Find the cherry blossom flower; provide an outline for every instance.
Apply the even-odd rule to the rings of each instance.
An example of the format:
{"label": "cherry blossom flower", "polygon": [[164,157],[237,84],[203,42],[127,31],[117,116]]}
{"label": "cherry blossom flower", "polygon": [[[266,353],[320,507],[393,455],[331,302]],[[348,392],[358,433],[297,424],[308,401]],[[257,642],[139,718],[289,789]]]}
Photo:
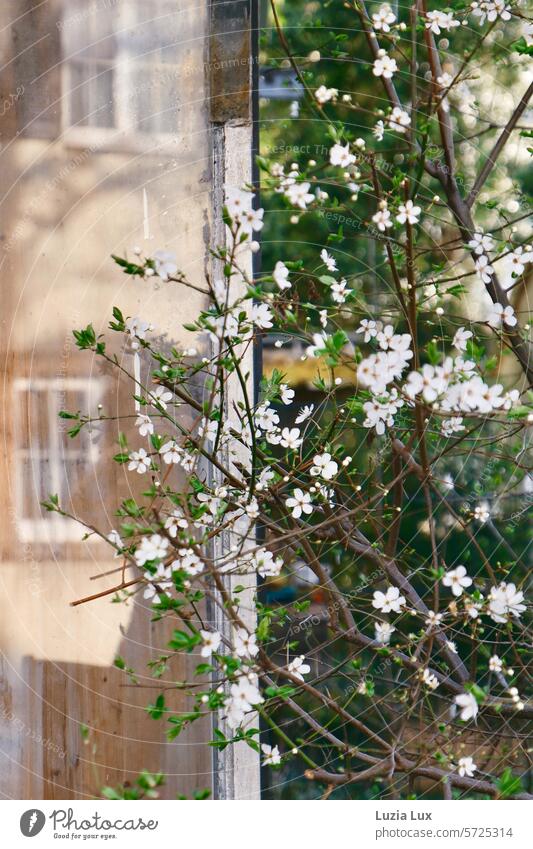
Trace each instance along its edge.
{"label": "cherry blossom flower", "polygon": [[291,510],[293,518],[299,519],[304,514],[309,515],[313,512],[312,499],[310,493],[304,493],[301,488],[294,488],[292,496],[286,499],[285,504],[288,509]]}
{"label": "cherry blossom flower", "polygon": [[396,629],[390,623],[386,622],[375,622],[375,637],[376,641],[383,645],[387,645],[390,643],[391,637],[393,633]]}
{"label": "cherry blossom flower", "polygon": [[315,455],[313,461],[314,465],[311,467],[310,472],[311,476],[319,476],[326,480],[331,480],[338,473],[338,465],[331,457],[330,453],[325,452],[321,455]]}
{"label": "cherry blossom flower", "polygon": [[386,204],[372,216],[372,220],[376,225],[379,231],[384,232],[389,228],[393,227],[393,223],[391,219],[391,212],[387,209]]}
{"label": "cherry blossom flower", "polygon": [[385,128],[383,120],[378,120],[372,131],[374,136],[378,142],[382,141],[384,137],[384,132]]}
{"label": "cherry blossom flower", "polygon": [[295,391],[286,384],[280,384],[280,397],[283,404],[288,406],[292,404],[295,395]]}
{"label": "cherry blossom flower", "polygon": [[414,205],[412,200],[408,199],[404,204],[399,204],[398,213],[395,220],[402,224],[407,222],[412,225],[418,223],[421,210],[419,206]]}
{"label": "cherry blossom flower", "polygon": [[139,348],[139,342],[145,340],[147,332],[153,330],[152,325],[138,317],[132,317],[134,318],[127,319],[125,323],[125,333],[131,337],[131,348],[135,350]]}
{"label": "cherry blossom flower", "polygon": [[169,465],[174,464],[178,464],[181,462],[183,454],[182,450],[174,440],[168,440],[159,450],[165,464]]}
{"label": "cherry blossom flower", "polygon": [[278,746],[271,747],[270,745],[266,744],[261,744],[261,751],[263,752],[264,756],[262,763],[263,766],[267,766],[270,765],[275,766],[281,764],[281,757]]}
{"label": "cherry blossom flower", "polygon": [[141,542],[134,555],[136,563],[140,567],[144,566],[147,562],[162,560],[168,555],[169,540],[159,534],[155,534],[141,538]]}
{"label": "cherry blossom flower", "polygon": [[260,303],[262,304],[253,304],[251,312],[251,319],[254,324],[261,329],[269,329],[273,327],[273,315],[267,304]]}
{"label": "cherry blossom flower", "polygon": [[352,290],[347,288],[347,282],[344,278],[339,282],[334,282],[331,286],[332,299],[337,303],[341,304],[345,302],[347,297],[351,294]]}
{"label": "cherry blossom flower", "polygon": [[280,290],[291,288],[291,284],[288,278],[289,276],[289,270],[282,261],[278,261],[274,269],[273,275],[274,281]]}
{"label": "cherry blossom flower", "polygon": [[505,0],[473,0],[471,7],[473,15],[479,17],[479,22],[482,26],[487,19],[491,24],[499,17],[504,21],[511,20],[511,7],[506,4]]}
{"label": "cherry blossom flower", "polygon": [[503,663],[501,658],[497,655],[492,655],[489,660],[489,670],[493,672],[501,673],[503,668]]}
{"label": "cherry blossom flower", "polygon": [[378,77],[382,76],[386,79],[391,79],[393,75],[398,69],[395,59],[390,57],[384,50],[380,50],[378,56],[374,61],[373,66],[373,72],[374,76]]}
{"label": "cherry blossom flower", "polygon": [[295,424],[301,424],[306,420],[312,415],[315,408],[314,404],[306,405],[300,408],[299,412],[295,420]]}
{"label": "cherry blossom flower", "polygon": [[191,548],[185,548],[178,551],[179,557],[173,561],[171,565],[173,570],[182,570],[191,576],[195,576],[202,573],[205,567],[204,563],[196,553]]}
{"label": "cherry blossom flower", "polygon": [[249,634],[244,628],[237,628],[234,637],[234,646],[235,654],[240,657],[255,657],[259,651],[256,641],[256,634]]}
{"label": "cherry blossom flower", "polygon": [[400,407],[403,406],[403,400],[397,396],[397,392],[395,389],[390,393],[382,393],[381,398],[373,398],[373,400],[363,404],[363,410],[366,416],[363,425],[368,428],[375,428],[377,435],[382,436],[385,432],[385,426],[392,427],[394,424],[394,416]]}
{"label": "cherry blossom flower", "polygon": [[440,35],[442,30],[448,30],[460,26],[460,21],[453,19],[453,12],[444,12],[437,10],[428,12],[426,16],[427,20],[425,26],[435,34]]}
{"label": "cherry blossom flower", "polygon": [[462,417],[452,417],[449,419],[442,420],[441,429],[442,434],[446,437],[450,437],[454,434],[465,430]]}
{"label": "cherry blossom flower", "polygon": [[271,481],[272,481],[275,476],[273,471],[269,467],[265,467],[261,472],[257,480],[256,485],[256,490],[261,491],[267,490]]}
{"label": "cherry blossom flower", "polygon": [[291,204],[303,210],[306,210],[308,205],[315,200],[315,196],[309,192],[310,186],[310,182],[300,182],[290,185],[285,191],[285,195]]}
{"label": "cherry blossom flower", "polygon": [[129,458],[128,471],[135,471],[139,474],[143,474],[150,470],[151,464],[151,459],[148,455],[145,449],[142,448],[137,451],[134,451],[129,454]]}
{"label": "cherry blossom flower", "polygon": [[380,329],[379,324],[373,320],[363,319],[360,324],[355,333],[364,333],[364,342],[368,343],[370,339],[376,337]]}
{"label": "cherry blossom flower", "polygon": [[425,620],[425,624],[430,628],[434,628],[440,625],[443,617],[443,614],[430,610],[427,615]]}
{"label": "cherry blossom flower", "polygon": [[154,262],[156,274],[161,280],[166,281],[171,277],[176,274],[178,267],[176,263],[176,255],[172,252],[157,250],[154,255]]}
{"label": "cherry blossom flower", "polygon": [[472,758],[468,756],[459,758],[458,763],[458,774],[462,777],[466,776],[469,777],[473,777],[477,767]]}
{"label": "cherry blossom flower", "polygon": [[443,586],[450,587],[454,596],[459,597],[462,595],[464,589],[472,585],[472,579],[467,574],[466,569],[463,565],[459,565],[454,569],[449,571],[443,576],[442,581]]}
{"label": "cherry blossom flower", "polygon": [[338,97],[338,90],[334,88],[328,88],[322,84],[315,92],[315,97],[318,103],[322,105],[329,101],[334,100]]}
{"label": "cherry blossom flower", "polygon": [[202,657],[211,657],[212,653],[217,651],[221,643],[221,634],[217,631],[208,631],[200,629],[203,644],[200,652]]}
{"label": "cherry blossom flower", "polygon": [[179,530],[184,530],[188,528],[188,521],[184,517],[182,511],[178,507],[165,521],[164,527],[171,538],[175,539]]}
{"label": "cherry blossom flower", "polygon": [[313,357],[317,357],[319,351],[322,351],[325,347],[328,336],[325,332],[320,334],[316,333],[312,335],[313,340],[313,344],[307,347],[306,350],[307,355]]}
{"label": "cherry blossom flower", "polygon": [[399,107],[394,107],[388,119],[389,128],[399,133],[406,133],[408,128],[411,123],[411,119],[409,113]]}
{"label": "cherry blossom flower", "polygon": [[493,587],[490,592],[489,597],[489,614],[495,622],[504,623],[508,621],[510,617],[520,618],[521,614],[526,610],[526,606],[522,603],[524,599],[524,595],[522,591],[518,591],[515,584],[502,582],[498,587]]}
{"label": "cherry blossom flower", "polygon": [[444,393],[447,387],[446,381],[444,380],[435,367],[429,364],[424,364],[420,373],[415,371],[409,374],[407,382],[403,388],[408,397],[413,398],[421,394],[426,402],[431,403],[435,401],[440,395]]}
{"label": "cherry blossom flower", "polygon": [[143,593],[143,599],[147,600],[152,599],[152,604],[157,604],[161,602],[162,595],[166,595],[167,597],[171,597],[171,593],[170,591],[173,586],[172,581],[159,581],[157,586],[150,581],[146,586]]}
{"label": "cherry blossom flower", "polygon": [[291,450],[295,450],[300,447],[303,441],[300,435],[300,430],[297,428],[282,428],[280,443],[282,446]]}
{"label": "cherry blossom flower", "polygon": [[474,508],[474,518],[478,521],[482,523],[487,522],[490,518],[490,512],[486,503],[481,503]]}
{"label": "cherry blossom flower", "polygon": [[390,32],[391,25],[395,23],[396,19],[395,15],[392,11],[391,7],[388,4],[384,4],[378,9],[377,13],[372,14],[372,25],[375,30],[386,33]]}
{"label": "cherry blossom flower", "polygon": [[153,423],[148,415],[143,414],[139,414],[136,419],[135,424],[138,429],[141,436],[148,436],[154,434],[154,427]]}
{"label": "cherry blossom flower", "polygon": [[473,695],[465,692],[455,697],[454,701],[456,706],[460,708],[460,719],[465,722],[471,719],[475,719],[478,713],[479,709],[477,701]]}
{"label": "cherry blossom flower", "polygon": [[290,662],[287,667],[288,671],[295,677],[300,680],[304,680],[303,676],[307,674],[311,671],[311,667],[305,663],[305,655],[300,655]]}
{"label": "cherry blossom flower", "polygon": [[473,333],[463,327],[459,327],[455,334],[453,339],[452,344],[457,350],[462,351],[466,351],[468,339],[473,338]]}
{"label": "cherry blossom flower", "polygon": [[166,411],[168,403],[173,399],[173,394],[163,386],[157,386],[155,389],[150,391],[148,399],[151,404]]}
{"label": "cherry blossom flower", "polygon": [[264,224],[263,220],[264,214],[264,209],[260,208],[255,209],[250,207],[241,215],[240,221],[241,231],[250,235],[254,232],[258,232],[263,228]]}
{"label": "cherry blossom flower", "polygon": [[357,160],[354,154],[350,153],[348,143],[344,146],[337,143],[331,148],[329,153],[330,159],[330,164],[334,166],[339,166],[345,169],[350,167]]}
{"label": "cherry blossom flower", "polygon": [[491,235],[480,232],[476,232],[468,243],[468,245],[475,254],[481,255],[494,249],[494,241]]}
{"label": "cherry blossom flower", "polygon": [[236,222],[240,222],[242,216],[250,206],[252,197],[250,193],[237,189],[229,189],[226,198],[226,207],[231,218]]}
{"label": "cherry blossom flower", "polygon": [[392,612],[400,613],[402,608],[405,604],[405,597],[400,594],[400,590],[394,586],[388,586],[386,593],[376,590],[373,594],[372,606],[376,609],[381,610],[383,613]]}
{"label": "cherry blossom flower", "polygon": [[513,252],[509,257],[511,267],[511,271],[513,275],[519,276],[525,272],[525,266],[533,261],[533,251],[525,249],[525,252],[523,247],[520,246],[515,248]]}
{"label": "cherry blossom flower", "polygon": [[326,266],[328,270],[333,272],[337,270],[337,265],[336,261],[332,255],[328,253],[326,249],[323,249],[320,254],[320,257]]}
{"label": "cherry blossom flower", "polygon": [[268,432],[274,430],[279,423],[280,420],[277,411],[272,407],[267,404],[261,404],[255,412],[254,420],[256,424],[260,429]]}
{"label": "cherry blossom flower", "polygon": [[486,284],[490,283],[494,270],[489,261],[487,255],[483,254],[475,261],[475,268],[481,280]]}
{"label": "cherry blossom flower", "polygon": [[277,577],[280,573],[283,566],[283,558],[274,558],[273,553],[265,549],[259,549],[255,554],[253,558],[253,564],[256,570],[261,577]]}
{"label": "cherry blossom flower", "polygon": [[438,689],[439,683],[438,678],[427,668],[422,671],[421,678],[422,682],[432,690]]}
{"label": "cherry blossom flower", "polygon": [[[118,549],[123,549],[124,545],[119,533],[113,528],[107,536],[107,539],[112,545]],[[120,551],[115,551],[115,557],[120,557]]]}
{"label": "cherry blossom flower", "polygon": [[246,676],[242,674],[230,688],[230,698],[226,704],[228,711],[227,716],[229,725],[234,728],[238,727],[244,718],[245,714],[253,710],[254,705],[260,704],[264,701],[256,685]]}
{"label": "cherry blossom flower", "polygon": [[510,327],[514,327],[517,323],[517,319],[513,307],[509,305],[505,307],[499,303],[493,303],[490,308],[489,314],[487,320],[488,324],[495,329],[501,326],[503,323]]}

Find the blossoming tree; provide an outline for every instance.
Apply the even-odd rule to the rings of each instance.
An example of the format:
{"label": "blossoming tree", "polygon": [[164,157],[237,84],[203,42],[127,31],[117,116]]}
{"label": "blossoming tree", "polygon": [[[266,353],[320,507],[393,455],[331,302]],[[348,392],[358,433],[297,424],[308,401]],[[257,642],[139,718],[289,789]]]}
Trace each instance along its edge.
{"label": "blossoming tree", "polygon": [[[385,284],[378,301],[369,299],[332,248],[318,249],[313,267],[279,256],[272,271],[250,280],[246,269],[264,220],[250,186],[228,194],[225,209],[226,241],[213,251],[221,274],[189,282],[165,251],[114,258],[131,280],[159,277],[163,285],[200,288],[209,303],[189,329],[191,349],[162,351],[148,322],[115,309],[110,327],[133,355],[134,367],[128,370],[89,326],[75,332],[76,344],[112,365],[131,386],[132,404],[117,420],[136,414],[136,438],[123,436],[115,461],[146,482],[142,497],[118,504],[116,528],[89,528],[107,540],[134,576],[112,588],[122,599],[139,592],[152,603],[155,617],[175,620],[176,630],[158,669],[161,692],[150,711],[175,735],[208,713],[224,717],[229,735],[216,728],[211,746],[247,745],[262,753],[264,767],[283,770],[287,762],[298,761],[306,778],[327,794],[359,784],[398,799],[422,792],[504,798],[528,796],[527,729],[533,710],[527,699],[526,553],[514,548],[514,531],[527,517],[527,505],[500,523],[461,470],[488,457],[495,505],[527,479],[528,396],[533,374],[526,313],[512,307],[533,256],[523,232],[491,202],[491,183],[504,149],[524,128],[531,89],[516,94],[516,106],[503,126],[492,126],[492,147],[467,184],[458,175],[456,129],[463,87],[492,31],[500,32],[510,54],[526,57],[531,53],[531,25],[518,4],[486,0],[431,10],[423,0],[397,14],[386,4],[368,12],[362,0],[348,0],[356,31],[353,50],[365,60],[376,104],[369,127],[355,138],[350,117],[358,111],[356,94],[322,86],[312,89],[291,53],[273,2],[274,20],[283,46],[323,126],[327,156],[304,163],[261,161],[265,189],[292,211],[294,221],[329,209],[358,221],[361,237],[373,239],[386,260]],[[257,339],[273,333],[281,346],[295,338],[316,364],[321,403],[293,409],[295,392],[278,371],[262,381],[258,399],[251,388],[245,357]],[[308,611],[308,597],[286,605],[256,593],[251,611],[244,581],[251,575],[268,584],[304,561],[309,587],[322,593],[320,628]],[[171,680],[165,680],[166,660],[174,651],[199,654],[195,680],[187,684],[195,705],[186,715],[174,712]],[[81,412],[65,412],[75,435],[92,421]],[[150,379],[140,380],[139,355],[151,361]],[[197,355],[199,337],[211,340],[209,356]],[[310,629],[317,632],[311,652],[301,650]],[[63,506],[52,495],[46,507],[63,514]],[[416,73],[422,59],[428,63],[428,75]],[[507,472],[494,481],[495,463]],[[446,33],[446,51],[435,39]]]}

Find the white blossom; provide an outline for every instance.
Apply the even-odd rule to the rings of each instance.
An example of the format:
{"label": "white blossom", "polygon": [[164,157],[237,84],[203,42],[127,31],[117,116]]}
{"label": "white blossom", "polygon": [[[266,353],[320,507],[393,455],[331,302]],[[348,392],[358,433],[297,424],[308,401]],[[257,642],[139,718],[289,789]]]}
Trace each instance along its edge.
{"label": "white blossom", "polygon": [[140,546],[136,550],[134,555],[136,563],[140,567],[144,566],[147,562],[158,560],[162,560],[168,555],[169,540],[159,534],[154,534],[150,536],[144,536],[141,540]]}
{"label": "white blossom", "polygon": [[459,327],[455,334],[453,339],[452,344],[457,350],[462,351],[466,351],[468,339],[473,338],[473,333],[463,327]]}
{"label": "white blossom", "polygon": [[387,3],[380,6],[377,12],[372,15],[372,25],[375,30],[387,33],[390,31],[391,25],[395,23],[396,18],[391,8]]}
{"label": "white blossom", "polygon": [[202,647],[200,652],[202,657],[211,657],[212,653],[217,651],[221,643],[221,634],[217,631],[208,631],[200,629],[200,634],[202,638]]}
{"label": "white blossom", "polygon": [[269,329],[273,327],[273,315],[267,304],[260,303],[262,304],[253,304],[251,312],[251,319],[254,325],[262,329]]}
{"label": "white blossom", "polygon": [[311,416],[314,410],[314,405],[313,404],[309,405],[306,405],[300,408],[299,412],[295,420],[295,424],[301,424]]}
{"label": "white blossom", "polygon": [[263,766],[271,765],[274,766],[279,765],[281,761],[281,757],[278,746],[271,747],[270,745],[266,744],[261,744],[261,751],[263,752],[264,756],[262,763]]}
{"label": "white blossom", "polygon": [[478,713],[479,707],[475,697],[470,693],[465,692],[455,697],[454,701],[456,706],[460,708],[460,719],[465,722],[471,719],[475,719]]}
{"label": "white blossom", "polygon": [[357,160],[354,154],[350,153],[348,143],[344,146],[337,143],[329,151],[331,165],[339,166],[345,169],[350,167]]}
{"label": "white blossom", "polygon": [[380,610],[384,613],[392,611],[397,613],[401,613],[401,609],[405,604],[405,597],[400,594],[400,590],[394,586],[388,586],[386,593],[379,591],[374,591],[372,605],[376,609]]}
{"label": "white blossom", "polygon": [[409,199],[405,203],[399,205],[398,212],[396,219],[399,223],[403,224],[407,222],[412,225],[418,223],[421,210],[419,206],[414,205],[413,201]]}
{"label": "white blossom", "polygon": [[487,255],[483,254],[475,261],[475,269],[483,283],[487,284],[491,281],[494,270],[489,261]]}
{"label": "white blossom", "polygon": [[475,254],[482,255],[494,249],[494,241],[491,235],[478,232],[473,235],[472,239],[468,243],[468,245]]}
{"label": "white blossom", "polygon": [[274,281],[280,290],[291,288],[291,284],[288,278],[289,276],[289,270],[286,266],[282,261],[278,261],[274,269],[273,275]]}
{"label": "white blossom", "polygon": [[282,446],[291,450],[295,450],[300,447],[303,441],[300,435],[300,430],[297,428],[282,428],[280,443]]}
{"label": "white blossom", "polygon": [[391,637],[393,633],[396,629],[390,623],[386,622],[375,622],[375,640],[383,645],[387,645],[390,643]]}
{"label": "white blossom", "polygon": [[310,186],[310,182],[297,182],[287,187],[285,191],[285,195],[291,204],[303,210],[306,210],[308,205],[315,200],[315,196],[309,192]]}
{"label": "white blossom", "polygon": [[176,255],[172,252],[157,250],[154,255],[154,262],[156,274],[161,280],[166,281],[171,277],[176,274],[178,267],[176,263]]}
{"label": "white blossom", "polygon": [[526,610],[526,606],[523,604],[524,596],[523,592],[517,589],[515,584],[502,582],[498,587],[493,587],[490,592],[489,597],[489,614],[495,622],[504,623],[508,621],[510,617],[520,618],[521,614]]}
{"label": "white blossom", "polygon": [[183,453],[181,449],[174,440],[168,440],[159,450],[164,462],[168,465],[173,464],[177,464],[181,462]]}
{"label": "white blossom", "polygon": [[458,763],[458,774],[461,776],[473,777],[477,767],[473,760],[473,758],[468,756],[459,758]]}
{"label": "white blossom", "polygon": [[235,654],[240,657],[253,657],[257,655],[259,651],[256,641],[256,634],[249,634],[244,628],[237,628],[235,633],[234,642],[234,646]]}
{"label": "white blossom", "polygon": [[463,565],[459,565],[454,569],[449,571],[443,576],[442,581],[443,586],[450,587],[454,596],[459,597],[462,595],[464,589],[472,585],[472,579],[466,574],[466,569]]}
{"label": "white blossom", "polygon": [[427,12],[426,28],[430,29],[435,35],[440,35],[442,30],[448,30],[460,26],[460,21],[454,19],[452,12],[445,12],[438,10]]}
{"label": "white blossom", "polygon": [[391,79],[393,75],[398,69],[395,59],[390,57],[383,49],[373,63],[373,72],[374,76],[378,77],[382,76],[386,79]]}
{"label": "white blossom", "polygon": [[134,451],[129,454],[129,458],[128,471],[135,471],[139,474],[143,474],[150,470],[151,464],[151,459],[144,448],[142,448],[137,451]]}
{"label": "white blossom", "polygon": [[495,329],[500,327],[503,323],[510,327],[514,327],[517,323],[517,321],[513,307],[509,305],[505,307],[499,303],[493,303],[490,308],[487,320],[488,324]]}
{"label": "white blossom", "polygon": [[334,88],[328,88],[322,84],[315,92],[315,97],[318,103],[322,105],[327,102],[334,100],[338,97],[338,90]]}
{"label": "white blossom", "polygon": [[148,415],[143,414],[139,414],[136,419],[135,424],[139,431],[139,434],[144,437],[154,434],[154,427],[153,423]]}
{"label": "white blossom", "polygon": [[326,266],[328,270],[333,272],[337,270],[337,266],[336,261],[333,256],[328,253],[326,249],[323,249],[320,254],[322,261]]}
{"label": "white blossom", "polygon": [[330,453],[326,452],[320,455],[315,455],[313,461],[313,465],[310,470],[311,476],[319,476],[326,480],[331,480],[338,473],[338,465],[331,457]]}
{"label": "white blossom", "polygon": [[300,680],[304,681],[304,675],[308,674],[311,670],[310,666],[304,662],[305,660],[305,655],[300,655],[290,662],[287,667],[288,671],[295,677]]}
{"label": "white blossom", "polygon": [[310,515],[313,511],[311,495],[308,493],[304,493],[301,488],[294,488],[292,496],[286,499],[285,504],[288,509],[291,510],[293,518],[299,519],[303,514]]}
{"label": "white blossom", "polygon": [[406,133],[408,128],[411,123],[411,119],[408,112],[399,107],[394,107],[388,119],[389,128],[399,133]]}

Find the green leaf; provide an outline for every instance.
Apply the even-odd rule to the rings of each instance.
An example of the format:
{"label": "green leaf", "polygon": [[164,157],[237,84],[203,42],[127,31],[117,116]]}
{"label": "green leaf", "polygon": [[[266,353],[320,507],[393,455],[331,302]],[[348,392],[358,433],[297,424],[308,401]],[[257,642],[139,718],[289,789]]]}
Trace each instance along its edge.
{"label": "green leaf", "polygon": [[193,649],[201,640],[200,635],[196,634],[189,634],[183,631],[178,630],[174,630],[173,636],[168,645],[176,651],[185,651],[190,653]]}
{"label": "green leaf", "polygon": [[166,709],[164,695],[160,694],[157,698],[154,705],[148,705],[146,709],[151,718],[155,720],[160,719],[164,713]]}
{"label": "green leaf", "polygon": [[496,783],[499,792],[500,798],[508,798],[519,793],[523,790],[521,781],[519,777],[513,774],[511,768],[506,768]]}

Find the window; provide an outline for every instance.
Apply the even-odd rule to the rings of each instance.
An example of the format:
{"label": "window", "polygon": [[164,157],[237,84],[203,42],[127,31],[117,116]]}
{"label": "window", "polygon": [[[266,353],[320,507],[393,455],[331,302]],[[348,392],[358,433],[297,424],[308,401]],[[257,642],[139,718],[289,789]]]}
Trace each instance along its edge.
{"label": "window", "polygon": [[102,397],[104,388],[102,379],[66,378],[17,378],[14,383],[15,449],[16,512],[18,533],[21,540],[28,542],[56,542],[79,541],[83,533],[82,527],[75,522],[45,511],[40,504],[52,494],[58,494],[60,505],[68,505],[82,488],[91,487],[89,471],[98,461],[100,456],[98,427],[84,427],[75,439],[69,438],[68,431],[73,425],[72,420],[61,419],[57,416],[61,410],[78,411],[95,415]]}
{"label": "window", "polygon": [[63,122],[67,141],[79,136],[85,144],[90,137],[101,140],[126,137],[142,140],[142,136],[165,136],[176,133],[179,75],[186,73],[182,46],[179,66],[177,45],[184,40],[179,26],[184,14],[177,13],[175,0],[101,0],[89,3],[85,0],[70,0],[64,6],[63,18],[60,24],[63,60]]}

